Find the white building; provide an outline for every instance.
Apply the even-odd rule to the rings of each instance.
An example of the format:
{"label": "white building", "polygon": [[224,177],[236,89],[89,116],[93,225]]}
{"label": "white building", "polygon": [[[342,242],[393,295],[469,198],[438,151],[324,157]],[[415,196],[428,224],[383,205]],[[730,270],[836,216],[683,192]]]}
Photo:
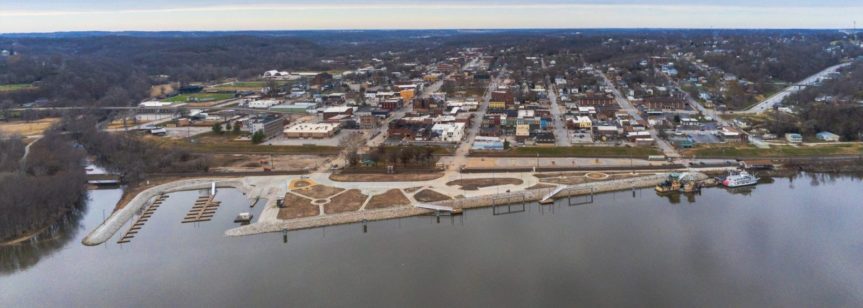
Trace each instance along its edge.
{"label": "white building", "polygon": [[279,102],[275,100],[257,100],[253,101],[249,101],[248,103],[248,107],[250,108],[261,109],[266,109],[279,104]]}
{"label": "white building", "polygon": [[340,125],[329,123],[299,123],[284,129],[284,133],[287,138],[328,138],[334,136],[338,131]]}
{"label": "white building", "polygon": [[140,107],[157,108],[171,105],[171,103],[169,102],[151,101],[147,101],[139,104]]}
{"label": "white building", "polygon": [[435,124],[432,128],[432,132],[438,135],[441,141],[446,142],[459,142],[463,139],[464,135],[465,123],[449,123],[441,124]]}

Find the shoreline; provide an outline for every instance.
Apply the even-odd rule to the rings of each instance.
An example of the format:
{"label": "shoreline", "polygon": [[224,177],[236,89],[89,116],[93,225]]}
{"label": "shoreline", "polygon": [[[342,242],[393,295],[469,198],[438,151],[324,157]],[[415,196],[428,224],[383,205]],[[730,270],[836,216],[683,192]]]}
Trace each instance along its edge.
{"label": "shoreline", "polygon": [[[265,233],[307,229],[336,225],[349,224],[367,221],[375,221],[434,214],[433,210],[416,207],[417,201],[412,199],[412,204],[407,206],[322,215],[286,220],[281,220],[274,218],[279,210],[275,205],[276,201],[288,191],[283,184],[295,179],[298,175],[274,175],[270,176],[250,176],[238,178],[212,177],[171,180],[140,191],[121,208],[117,208],[112,215],[90,232],[81,242],[85,245],[92,246],[101,244],[109,240],[144,206],[153,198],[160,194],[208,188],[214,181],[219,188],[233,188],[241,191],[249,202],[258,199],[267,199],[259,218],[251,224],[228,229],[224,232],[224,236],[244,236]],[[473,192],[470,196],[431,203],[461,210],[524,202],[537,202],[547,193],[561,186],[567,187],[555,195],[553,199],[655,186],[666,179],[670,172],[695,172],[700,180],[727,172],[728,167],[712,167],[714,168],[663,170],[632,170],[638,172],[645,172],[642,176],[604,181],[582,183],[573,185],[554,184],[549,188],[530,189],[529,187],[544,181],[533,173],[510,172],[499,174],[501,176],[529,176],[535,178],[522,185],[500,185],[498,190],[507,188],[507,193],[495,193],[488,190]],[[346,189],[359,186],[374,186],[371,191],[380,190],[380,185],[396,187],[400,184],[408,183],[412,186],[425,186],[430,188],[437,182],[445,182],[453,178],[455,174],[446,174],[434,180],[401,182],[350,182],[330,181],[329,185]],[[818,172],[824,165],[799,164],[779,167],[773,170],[765,171],[769,176],[783,176],[791,172],[809,171]],[[831,171],[842,166],[849,167],[848,164],[828,164]],[[320,173],[310,177],[320,177],[329,179],[329,173]],[[460,174],[459,177],[477,177],[481,174]],[[19,242],[27,239],[15,239]],[[510,187],[516,191],[509,192]]]}
{"label": "shoreline", "polygon": [[[225,231],[225,236],[246,236],[267,233],[317,228],[327,226],[349,224],[367,221],[377,221],[431,214],[435,211],[412,206],[347,213],[333,215],[312,217],[272,222],[259,222]],[[666,180],[668,173],[662,173],[632,178],[587,183],[572,185],[555,194],[553,199],[617,191],[638,188],[652,187]],[[433,204],[452,207],[459,210],[490,207],[521,202],[536,202],[556,188],[524,190],[506,193],[483,195],[432,203]],[[699,172],[698,181],[709,177]]]}

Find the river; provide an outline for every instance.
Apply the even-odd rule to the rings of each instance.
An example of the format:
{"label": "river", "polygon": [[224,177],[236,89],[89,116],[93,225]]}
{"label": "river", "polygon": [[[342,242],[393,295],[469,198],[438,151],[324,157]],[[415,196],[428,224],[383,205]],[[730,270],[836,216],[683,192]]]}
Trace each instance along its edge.
{"label": "river", "polygon": [[130,243],[116,244],[125,228],[106,244],[88,248],[79,241],[98,224],[121,196],[120,190],[92,190],[85,213],[52,244],[16,249],[0,248],[4,271],[0,273],[0,306],[248,306],[504,306],[862,306],[863,298],[863,182],[856,177],[804,174],[793,179],[783,178],[749,189],[735,191],[713,188],[690,198],[659,197],[650,189],[596,195],[590,204],[587,197],[572,199],[573,207],[562,199],[552,206],[527,205],[525,212],[494,216],[490,208],[467,211],[463,217],[416,217],[369,223],[365,233],[362,223],[291,232],[284,243],[282,233],[233,238],[221,236],[237,212],[248,211],[248,204],[237,190],[221,190],[216,198],[223,203],[213,221],[194,224],[179,223],[199,192],[174,193]]}

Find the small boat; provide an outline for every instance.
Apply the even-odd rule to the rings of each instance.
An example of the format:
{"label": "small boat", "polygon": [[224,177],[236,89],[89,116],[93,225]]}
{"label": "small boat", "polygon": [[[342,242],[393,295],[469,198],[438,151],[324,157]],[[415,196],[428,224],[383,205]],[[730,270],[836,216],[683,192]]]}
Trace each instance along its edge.
{"label": "small boat", "polygon": [[679,181],[675,179],[669,179],[657,185],[656,185],[655,189],[657,193],[665,193],[676,192],[680,190],[681,189],[681,185]]}
{"label": "small boat", "polygon": [[700,192],[702,187],[702,185],[701,184],[694,181],[688,181],[690,182],[686,182],[680,190],[681,192],[688,193],[693,193]]}
{"label": "small boat", "polygon": [[729,174],[722,182],[722,185],[726,187],[731,188],[753,185],[757,184],[759,179],[745,171],[739,171],[741,172]]}
{"label": "small boat", "polygon": [[242,212],[237,215],[234,221],[236,223],[249,223],[253,217],[253,216],[251,213],[247,212]]}

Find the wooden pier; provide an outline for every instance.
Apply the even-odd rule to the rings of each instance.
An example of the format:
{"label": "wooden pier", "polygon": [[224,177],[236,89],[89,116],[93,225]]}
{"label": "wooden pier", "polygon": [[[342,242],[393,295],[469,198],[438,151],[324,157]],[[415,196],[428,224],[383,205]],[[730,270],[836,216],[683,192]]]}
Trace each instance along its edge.
{"label": "wooden pier", "polygon": [[157,196],[153,203],[148,206],[144,211],[121,238],[117,243],[121,244],[130,242],[131,240],[151,217],[168,196],[169,195],[162,194]]}
{"label": "wooden pier", "polygon": [[186,215],[182,222],[182,223],[186,223],[210,221],[215,214],[216,211],[220,205],[220,201],[214,200],[215,196],[213,195],[203,195],[199,196],[194,205]]}

